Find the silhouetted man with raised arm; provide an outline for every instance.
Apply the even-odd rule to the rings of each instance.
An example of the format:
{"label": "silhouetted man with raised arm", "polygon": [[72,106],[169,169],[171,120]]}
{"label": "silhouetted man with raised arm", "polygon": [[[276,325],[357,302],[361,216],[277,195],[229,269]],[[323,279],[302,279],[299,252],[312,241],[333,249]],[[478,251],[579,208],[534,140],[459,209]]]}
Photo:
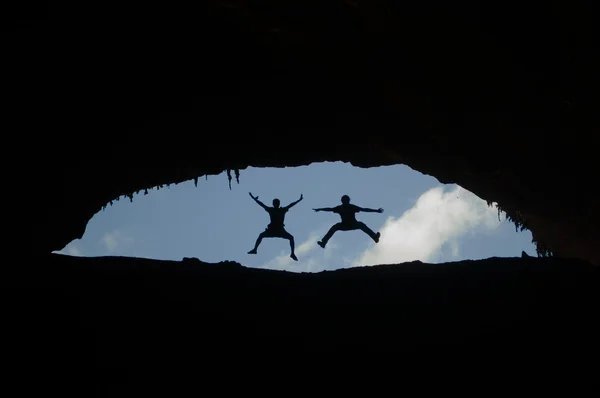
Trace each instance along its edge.
{"label": "silhouetted man with raised arm", "polygon": [[291,253],[290,257],[297,262],[298,260],[294,252],[295,245],[293,236],[284,229],[284,221],[285,215],[289,209],[295,205],[303,199],[303,195],[296,201],[289,204],[288,206],[280,207],[280,203],[279,199],[273,199],[273,207],[269,207],[265,205],[256,197],[249,193],[254,200],[269,213],[270,218],[270,222],[264,232],[259,235],[256,241],[255,246],[248,254],[256,254],[258,246],[259,246],[263,238],[282,238],[290,240]]}
{"label": "silhouetted man with raised arm", "polygon": [[376,209],[362,208],[356,205],[350,204],[350,199],[348,195],[343,195],[341,199],[342,205],[332,208],[317,208],[312,210],[317,212],[322,211],[329,211],[339,214],[341,218],[341,222],[332,226],[322,240],[317,242],[323,249],[335,232],[340,231],[356,230],[360,229],[371,237],[376,243],[379,241],[380,233],[376,233],[373,231],[362,222],[356,221],[355,214],[359,212],[372,212],[383,213],[383,208]]}

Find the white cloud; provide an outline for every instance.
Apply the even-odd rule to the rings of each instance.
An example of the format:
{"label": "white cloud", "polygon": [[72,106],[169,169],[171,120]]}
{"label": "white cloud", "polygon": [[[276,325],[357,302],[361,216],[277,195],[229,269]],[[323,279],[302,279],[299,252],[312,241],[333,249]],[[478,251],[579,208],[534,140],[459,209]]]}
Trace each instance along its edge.
{"label": "white cloud", "polygon": [[298,259],[297,263],[289,257],[289,250],[282,250],[281,254],[258,268],[281,270],[293,272],[319,272],[328,269],[328,265],[335,264],[339,269],[338,260],[334,255],[335,251],[338,246],[333,242],[329,242],[327,246],[327,250],[324,250],[316,243],[323,235],[327,227],[322,227],[317,230],[310,233],[306,241],[296,246],[295,253]]}
{"label": "white cloud", "polygon": [[488,206],[486,202],[475,195],[459,186],[447,193],[442,186],[428,190],[420,196],[415,205],[398,218],[389,217],[381,229],[380,241],[366,250],[354,261],[353,266],[400,263],[418,260],[425,262],[431,262],[440,256],[442,248],[445,244],[449,245],[452,257],[458,257],[460,250],[458,239],[466,233],[477,228],[494,229],[500,225],[498,218],[497,208]]}
{"label": "white cloud", "polygon": [[[289,252],[286,252],[264,264],[261,268],[281,270],[286,270],[296,272],[308,271],[309,266],[314,266],[310,258],[308,262],[304,261],[300,264],[289,257]],[[307,240],[295,248],[295,254],[300,260],[314,250],[314,249],[319,238],[318,234],[312,233]]]}
{"label": "white cloud", "polygon": [[458,243],[455,239],[451,243],[452,257],[456,258],[457,257],[459,256],[460,250]]}
{"label": "white cloud", "polygon": [[83,254],[82,250],[77,247],[76,245],[71,242],[66,247],[59,251],[55,251],[52,253],[64,254],[62,255],[78,256],[80,257],[84,255]]}
{"label": "white cloud", "polygon": [[67,254],[74,256],[83,256],[83,254],[81,250],[77,247],[73,245],[72,245],[68,247],[67,248]]}
{"label": "white cloud", "polygon": [[100,241],[100,243],[104,245],[109,253],[113,253],[122,252],[126,247],[130,246],[133,242],[133,238],[125,234],[118,229],[104,235]]}

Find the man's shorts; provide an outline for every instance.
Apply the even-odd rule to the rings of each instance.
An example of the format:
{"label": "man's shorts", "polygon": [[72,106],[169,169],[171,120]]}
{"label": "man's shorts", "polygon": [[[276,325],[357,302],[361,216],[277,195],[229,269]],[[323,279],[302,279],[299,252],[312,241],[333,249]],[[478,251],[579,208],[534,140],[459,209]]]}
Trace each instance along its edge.
{"label": "man's shorts", "polygon": [[290,234],[282,227],[267,227],[263,233],[264,238],[265,237],[271,237],[276,238],[274,237],[283,238],[287,238]]}

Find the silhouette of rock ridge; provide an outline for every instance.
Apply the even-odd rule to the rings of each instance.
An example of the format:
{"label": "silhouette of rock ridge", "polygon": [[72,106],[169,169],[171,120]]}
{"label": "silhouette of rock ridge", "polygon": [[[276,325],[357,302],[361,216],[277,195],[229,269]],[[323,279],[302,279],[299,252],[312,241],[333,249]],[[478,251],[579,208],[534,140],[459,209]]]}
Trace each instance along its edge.
{"label": "silhouette of rock ridge", "polygon": [[[417,369],[425,375],[451,374],[480,369],[506,386],[518,387],[519,382],[502,371],[508,367],[515,371],[527,361],[528,382],[533,383],[536,375],[555,366],[586,370],[600,352],[598,338],[599,326],[593,315],[600,304],[600,269],[580,260],[551,258],[495,258],[436,264],[419,262],[344,269],[311,274],[247,268],[235,262],[206,263],[194,258],[172,261],[119,257],[80,258],[54,254],[16,264],[6,275],[12,282],[4,292],[19,308],[4,315],[8,341],[23,343],[10,346],[8,352],[23,361],[34,361],[25,376],[38,377],[52,376],[51,383],[65,389],[87,388],[103,396],[130,396],[134,393],[153,395],[186,390],[192,392],[233,382],[227,388],[240,393],[249,385],[244,382],[235,383],[236,378],[272,378],[273,388],[306,372],[323,371],[331,377],[352,368],[369,365],[359,371],[366,383],[374,373],[406,368],[404,389],[415,383],[405,379]],[[317,378],[309,378],[303,385],[320,389]],[[29,388],[49,386],[42,381],[23,385]],[[342,382],[336,390],[351,392],[351,386]],[[323,385],[336,385],[332,378]],[[485,381],[473,379],[472,386]]]}

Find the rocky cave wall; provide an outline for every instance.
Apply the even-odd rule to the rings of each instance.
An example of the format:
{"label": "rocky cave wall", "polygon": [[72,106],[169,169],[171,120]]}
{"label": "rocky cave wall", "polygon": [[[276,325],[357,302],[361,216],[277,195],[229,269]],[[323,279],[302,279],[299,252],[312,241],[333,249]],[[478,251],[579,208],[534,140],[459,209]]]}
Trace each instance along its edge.
{"label": "rocky cave wall", "polygon": [[517,224],[531,230],[540,250],[600,263],[599,200],[590,187],[599,179],[597,95],[596,71],[600,69],[591,31],[591,10],[581,1],[560,2],[543,9],[510,1],[499,6],[473,0],[432,6],[388,1],[235,1],[213,0],[194,5],[178,1],[167,4],[124,2],[96,7],[66,2],[41,3],[36,12],[19,8],[12,24],[5,25],[2,36],[8,81],[3,90],[3,130],[6,134],[5,179],[13,191],[7,225],[15,233],[11,246],[41,254],[60,249],[83,234],[88,220],[111,200],[149,188],[233,169],[249,167],[285,167],[324,161],[344,161],[363,168],[403,163],[444,183],[456,183],[490,202],[497,202]]}

